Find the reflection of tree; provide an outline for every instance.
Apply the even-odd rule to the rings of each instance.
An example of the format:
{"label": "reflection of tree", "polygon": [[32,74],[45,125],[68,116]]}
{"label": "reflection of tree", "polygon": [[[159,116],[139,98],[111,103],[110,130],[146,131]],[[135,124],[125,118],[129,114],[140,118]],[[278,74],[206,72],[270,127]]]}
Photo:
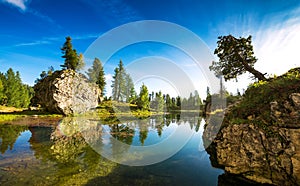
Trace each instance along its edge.
{"label": "reflection of tree", "polygon": [[142,145],[144,145],[144,143],[148,135],[148,130],[149,120],[147,119],[143,120],[140,120],[139,124],[138,122],[139,128],[139,140]]}
{"label": "reflection of tree", "polygon": [[27,128],[26,126],[4,125],[0,125],[0,140],[1,138],[0,149],[1,153],[4,154],[8,148],[11,150],[13,149],[13,146],[15,142],[21,133],[28,129]]}
{"label": "reflection of tree", "polygon": [[158,136],[161,137],[164,125],[165,125],[165,123],[163,115],[158,115],[155,120],[155,127],[157,131]]}
{"label": "reflection of tree", "polygon": [[[106,176],[112,172],[117,165],[117,164],[104,158],[96,152],[89,144],[96,145],[103,145],[101,136],[102,134],[102,126],[97,123],[98,122],[80,118],[69,118],[64,120],[55,129],[49,128],[35,127],[29,128],[33,135],[30,140],[31,147],[34,151],[35,156],[39,159],[45,160],[43,162],[55,163],[55,166],[50,167],[54,174],[49,175],[49,180],[54,186],[58,179],[61,185],[85,185],[89,180],[99,176]],[[85,126],[80,126],[81,122]]]}
{"label": "reflection of tree", "polygon": [[113,137],[118,140],[129,145],[133,144],[132,143],[135,131],[132,129],[127,126],[129,125],[123,124],[113,124],[115,125],[110,125],[111,132],[110,132]]}

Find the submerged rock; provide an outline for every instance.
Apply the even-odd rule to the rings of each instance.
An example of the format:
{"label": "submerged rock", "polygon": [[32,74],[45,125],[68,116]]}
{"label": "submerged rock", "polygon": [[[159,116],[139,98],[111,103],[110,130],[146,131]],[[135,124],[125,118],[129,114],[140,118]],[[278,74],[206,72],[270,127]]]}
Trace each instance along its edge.
{"label": "submerged rock", "polygon": [[98,103],[100,99],[101,91],[95,83],[89,83],[87,79],[82,75],[72,70],[63,70],[61,71],[56,71],[50,76],[48,76],[40,81],[34,86],[35,94],[35,98],[40,105],[50,112],[63,114],[66,115],[70,115],[83,113],[93,108],[97,107]]}

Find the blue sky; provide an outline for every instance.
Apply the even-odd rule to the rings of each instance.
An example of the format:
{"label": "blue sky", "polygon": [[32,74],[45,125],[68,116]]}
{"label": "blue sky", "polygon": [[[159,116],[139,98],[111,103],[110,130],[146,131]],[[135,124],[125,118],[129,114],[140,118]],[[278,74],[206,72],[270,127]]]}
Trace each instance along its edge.
{"label": "blue sky", "polygon": [[[57,70],[63,62],[60,49],[65,40],[65,36],[71,36],[73,40],[73,45],[78,51],[83,53],[99,36],[120,25],[135,21],[148,20],[160,20],[175,23],[189,29],[200,37],[207,45],[213,51],[216,46],[217,36],[231,34],[238,37],[253,35],[253,43],[256,56],[259,59],[255,67],[259,70],[271,74],[280,74],[293,67],[300,66],[300,62],[297,53],[300,47],[300,1],[296,0],[283,1],[279,0],[252,0],[244,1],[232,0],[212,1],[190,0],[153,0],[149,1],[141,0],[0,0],[0,20],[1,24],[0,35],[0,71],[4,72],[11,67],[16,71],[20,71],[23,82],[32,85],[42,70],[46,70],[51,65]],[[149,55],[149,51],[162,55],[166,51],[160,46],[154,44],[137,47],[131,47],[131,52],[120,52],[116,54],[111,65],[106,66],[107,79],[110,80],[114,64],[118,64],[118,58],[122,58],[125,64],[131,63],[130,53],[139,53],[135,56]],[[231,82],[227,83],[229,90],[233,92],[238,88],[245,88],[248,83],[248,75],[244,75],[239,82]]]}

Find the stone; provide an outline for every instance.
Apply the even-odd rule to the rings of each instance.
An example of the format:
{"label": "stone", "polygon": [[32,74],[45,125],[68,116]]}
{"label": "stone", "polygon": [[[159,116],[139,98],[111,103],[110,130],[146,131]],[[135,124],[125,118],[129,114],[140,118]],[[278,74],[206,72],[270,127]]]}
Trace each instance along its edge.
{"label": "stone", "polygon": [[300,109],[300,93],[294,93],[289,96],[293,103],[296,108]]}
{"label": "stone", "polygon": [[93,108],[97,107],[100,99],[101,91],[95,83],[91,83],[82,75],[72,70],[67,70],[55,71],[53,74],[41,80],[34,86],[35,94],[35,100],[44,108],[48,111],[54,113],[59,113],[65,115],[69,115],[80,114],[85,112]]}
{"label": "stone", "polygon": [[[286,100],[276,101],[270,102],[270,116],[276,123],[276,125],[266,125],[262,127],[250,122],[246,124],[239,124],[223,123],[215,138],[209,138],[210,134],[215,131],[213,125],[207,122],[203,135],[203,142],[209,142],[207,152],[211,155],[210,159],[213,160],[212,166],[224,168],[226,173],[242,176],[242,177],[256,182],[275,185],[300,185],[300,124],[299,120],[300,116],[299,108],[300,104],[300,93],[294,93],[289,95]],[[254,117],[250,119],[260,119]]]}

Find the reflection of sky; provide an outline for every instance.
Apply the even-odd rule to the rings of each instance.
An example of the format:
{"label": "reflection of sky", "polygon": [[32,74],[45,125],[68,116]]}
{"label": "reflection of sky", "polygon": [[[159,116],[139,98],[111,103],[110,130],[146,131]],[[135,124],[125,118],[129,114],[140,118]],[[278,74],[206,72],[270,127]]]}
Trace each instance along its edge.
{"label": "reflection of sky", "polygon": [[18,152],[24,155],[26,154],[24,153],[30,153],[31,155],[31,152],[29,140],[31,136],[31,132],[29,130],[25,130],[27,131],[22,132],[13,145],[13,147],[11,151],[10,149],[11,147],[8,148],[4,155],[12,155],[19,156]]}

